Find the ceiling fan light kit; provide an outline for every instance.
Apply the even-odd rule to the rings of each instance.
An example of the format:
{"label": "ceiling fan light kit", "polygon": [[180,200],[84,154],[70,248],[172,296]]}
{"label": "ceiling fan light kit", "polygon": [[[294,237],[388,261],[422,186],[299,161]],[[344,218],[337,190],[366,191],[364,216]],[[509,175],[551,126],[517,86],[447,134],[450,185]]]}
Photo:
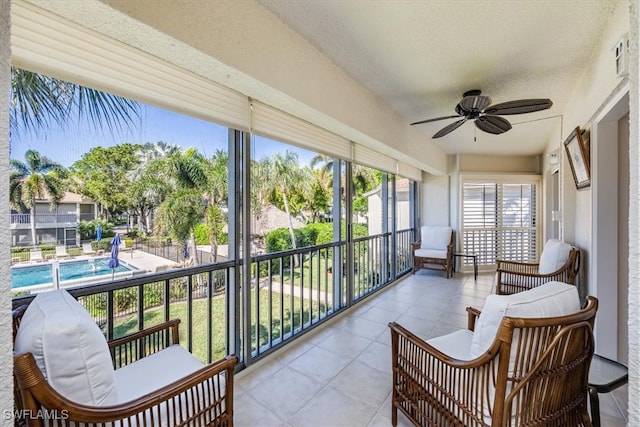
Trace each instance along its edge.
{"label": "ceiling fan light kit", "polygon": [[444,127],[434,134],[432,138],[439,138],[448,134],[456,129],[469,120],[474,121],[477,128],[485,132],[492,134],[501,134],[511,129],[512,127],[509,121],[499,116],[506,115],[524,114],[549,109],[553,104],[550,99],[525,99],[510,101],[498,104],[491,105],[492,101],[490,97],[481,95],[481,91],[476,89],[465,92],[461,101],[456,105],[455,110],[458,115],[433,118],[411,123],[411,125],[415,125],[454,118],[460,119]]}

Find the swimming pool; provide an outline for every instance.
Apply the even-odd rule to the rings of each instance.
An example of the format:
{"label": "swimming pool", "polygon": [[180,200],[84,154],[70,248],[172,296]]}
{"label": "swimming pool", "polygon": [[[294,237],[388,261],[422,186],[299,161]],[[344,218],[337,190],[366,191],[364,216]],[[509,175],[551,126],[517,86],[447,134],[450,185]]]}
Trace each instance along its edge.
{"label": "swimming pool", "polygon": [[[84,282],[93,278],[98,279],[106,279],[111,277],[112,273],[112,269],[108,267],[109,257],[78,260],[59,262],[59,277],[60,283],[80,280]],[[13,290],[35,286],[37,285],[54,284],[53,275],[53,263],[44,263],[42,264],[11,267],[11,286]],[[131,272],[136,269],[132,266],[120,260],[120,266],[114,270],[116,274],[120,273]]]}

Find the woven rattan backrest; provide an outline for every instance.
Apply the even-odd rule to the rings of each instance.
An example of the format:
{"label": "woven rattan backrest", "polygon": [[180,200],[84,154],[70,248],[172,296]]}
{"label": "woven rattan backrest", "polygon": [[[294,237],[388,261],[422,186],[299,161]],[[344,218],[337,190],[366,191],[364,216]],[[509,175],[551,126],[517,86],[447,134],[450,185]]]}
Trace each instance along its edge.
{"label": "woven rattan backrest", "polygon": [[[588,296],[586,308],[576,313],[559,317],[530,319],[505,317],[498,332],[500,358],[497,378],[495,383],[496,405],[493,411],[493,420],[502,419],[504,414],[514,414],[496,425],[522,425],[525,418],[528,425],[583,425],[571,422],[549,423],[549,414],[558,411],[566,417],[580,417],[585,412],[580,410],[586,402],[588,368],[594,350],[592,330],[598,305],[597,299]],[[508,398],[507,406],[499,409],[501,396]],[[538,419],[538,414],[545,414],[546,419]]]}

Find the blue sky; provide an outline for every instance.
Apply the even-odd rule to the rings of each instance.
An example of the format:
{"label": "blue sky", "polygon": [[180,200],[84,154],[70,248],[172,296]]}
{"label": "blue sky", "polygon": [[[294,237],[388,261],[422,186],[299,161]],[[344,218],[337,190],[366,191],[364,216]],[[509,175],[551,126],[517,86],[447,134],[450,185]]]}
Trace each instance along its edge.
{"label": "blue sky", "polygon": [[[183,148],[195,147],[201,152],[209,156],[219,149],[226,150],[228,142],[227,128],[216,124],[154,107],[145,105],[143,108],[138,129],[131,131],[111,133],[108,129],[94,129],[88,124],[69,123],[65,128],[54,128],[38,134],[24,133],[11,139],[11,158],[24,161],[24,154],[27,150],[32,149],[56,162],[68,167],[76,161],[93,146],[111,146],[126,142],[143,144],[149,142],[163,141],[181,146]],[[289,149],[298,153],[301,164],[306,166],[315,153],[259,137],[255,137],[254,158],[259,159],[272,153]]]}

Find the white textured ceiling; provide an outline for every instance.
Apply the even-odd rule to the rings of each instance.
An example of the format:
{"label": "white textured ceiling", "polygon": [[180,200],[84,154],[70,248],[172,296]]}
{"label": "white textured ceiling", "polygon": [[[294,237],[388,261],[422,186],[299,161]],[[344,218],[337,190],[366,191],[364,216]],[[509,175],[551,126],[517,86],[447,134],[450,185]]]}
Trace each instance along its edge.
{"label": "white textured ceiling", "polygon": [[[542,152],[552,134],[560,125],[560,114],[591,54],[600,42],[599,37],[615,5],[613,1],[564,0],[510,1],[468,0],[464,1],[342,0],[259,0],[261,4],[278,16],[282,21],[309,41],[326,56],[410,123],[419,120],[456,114],[454,108],[466,90],[479,89],[496,103],[525,98],[549,98],[555,103],[551,109],[540,112],[505,117],[513,124],[513,129],[501,135],[490,135],[479,130],[470,122],[435,142],[448,153],[513,154],[538,154]],[[456,119],[450,119],[418,126],[430,137],[438,130]]]}

